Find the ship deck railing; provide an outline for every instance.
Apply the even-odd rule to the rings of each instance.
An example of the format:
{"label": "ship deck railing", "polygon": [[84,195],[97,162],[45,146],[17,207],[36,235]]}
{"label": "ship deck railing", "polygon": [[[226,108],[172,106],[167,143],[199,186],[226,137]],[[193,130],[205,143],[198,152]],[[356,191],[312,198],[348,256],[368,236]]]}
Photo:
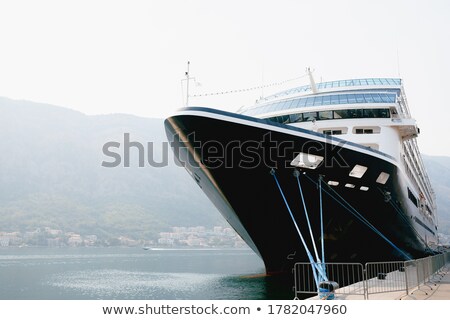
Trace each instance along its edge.
{"label": "ship deck railing", "polygon": [[[404,261],[371,262],[364,265],[359,263],[324,263],[322,268],[325,268],[328,282],[337,282],[338,288],[333,292],[333,296],[337,299],[344,299],[351,296],[354,299],[360,299],[369,300],[371,296],[374,297],[379,294],[384,294],[384,298],[390,293],[401,293],[404,297],[414,295],[415,292],[421,291],[427,294],[427,291],[432,290],[442,279],[448,271],[448,267],[450,263],[450,252],[444,253],[419,259]],[[296,298],[302,298],[314,296],[313,299],[323,299],[325,295],[319,295],[319,290],[313,275],[313,266],[309,263],[300,262],[295,264],[293,271],[294,275],[294,290]]]}

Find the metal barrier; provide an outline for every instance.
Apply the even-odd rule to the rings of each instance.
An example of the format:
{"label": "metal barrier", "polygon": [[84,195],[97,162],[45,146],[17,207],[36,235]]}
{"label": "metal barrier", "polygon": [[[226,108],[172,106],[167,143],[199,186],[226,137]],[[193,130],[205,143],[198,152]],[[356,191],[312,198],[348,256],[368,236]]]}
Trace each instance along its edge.
{"label": "metal barrier", "polygon": [[409,294],[413,292],[415,288],[417,288],[420,281],[418,262],[418,260],[412,260],[404,262],[405,267],[406,279],[405,286],[406,284],[406,294]]}
{"label": "metal barrier", "polygon": [[407,289],[406,282],[407,284],[407,274],[405,271],[405,266],[404,261],[397,261],[395,262],[367,263],[365,266],[367,295],[367,299],[370,294],[390,292],[403,291]]}
{"label": "metal barrier", "polygon": [[[406,261],[367,263],[364,265],[357,263],[328,263],[324,264],[329,281],[333,281],[338,283],[339,287],[335,292],[336,296],[347,295],[363,296],[365,299],[369,299],[369,295],[391,292],[400,292],[404,291],[406,295],[413,294],[417,291],[421,291],[428,295],[427,289],[432,290],[448,271],[448,267],[450,263],[450,251],[442,254],[414,260]],[[318,289],[314,279],[312,267],[310,263],[296,263],[294,267],[294,285],[295,295],[297,298],[301,294],[318,294]]]}
{"label": "metal barrier", "polygon": [[[324,264],[328,280],[338,283],[339,288],[334,292],[339,295],[360,295],[365,297],[366,290],[365,286],[363,265],[359,263],[326,263]],[[312,265],[309,263],[296,263],[294,267],[294,278],[295,284],[294,288],[295,292],[295,297],[299,297],[299,294],[317,294],[318,290],[317,286],[314,280]]]}

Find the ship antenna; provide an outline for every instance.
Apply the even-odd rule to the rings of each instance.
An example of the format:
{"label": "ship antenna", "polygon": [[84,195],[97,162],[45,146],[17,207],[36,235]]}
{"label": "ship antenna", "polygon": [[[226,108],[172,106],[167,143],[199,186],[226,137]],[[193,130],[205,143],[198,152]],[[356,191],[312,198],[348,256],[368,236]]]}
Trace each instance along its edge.
{"label": "ship antenna", "polygon": [[186,107],[188,107],[189,93],[189,82],[190,78],[189,77],[189,73],[190,61],[188,61],[187,64],[187,71],[185,73],[187,83],[186,88]]}
{"label": "ship antenna", "polygon": [[313,77],[312,72],[310,68],[311,67],[309,67],[308,66],[306,70],[309,77],[311,88],[313,93],[316,94],[318,92],[316,84]]}
{"label": "ship antenna", "polygon": [[[188,61],[187,64],[187,70],[185,73],[185,79],[182,79],[181,82],[182,97],[183,95],[183,81],[186,81],[186,95],[185,106],[188,107],[189,99],[190,95],[189,94],[189,86],[191,78],[195,83],[195,77],[190,77],[189,69],[190,67],[190,61]],[[199,83],[196,84],[200,85]]]}

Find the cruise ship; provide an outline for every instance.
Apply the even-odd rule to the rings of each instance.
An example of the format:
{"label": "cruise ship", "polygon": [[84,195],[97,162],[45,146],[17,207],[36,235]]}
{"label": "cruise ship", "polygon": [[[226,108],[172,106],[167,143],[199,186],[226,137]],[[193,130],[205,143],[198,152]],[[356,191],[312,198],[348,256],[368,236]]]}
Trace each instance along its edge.
{"label": "cruise ship", "polygon": [[267,274],[290,273],[295,262],[360,262],[409,260],[432,254],[437,241],[437,224],[435,195],[426,172],[416,140],[420,132],[415,120],[411,116],[402,80],[397,78],[369,78],[331,81],[316,83],[311,74],[309,84],[280,92],[260,99],[253,105],[242,108],[235,113],[210,108],[190,106],[179,110],[165,121],[166,134],[172,146],[177,162],[184,167],[228,222],[264,262]]}

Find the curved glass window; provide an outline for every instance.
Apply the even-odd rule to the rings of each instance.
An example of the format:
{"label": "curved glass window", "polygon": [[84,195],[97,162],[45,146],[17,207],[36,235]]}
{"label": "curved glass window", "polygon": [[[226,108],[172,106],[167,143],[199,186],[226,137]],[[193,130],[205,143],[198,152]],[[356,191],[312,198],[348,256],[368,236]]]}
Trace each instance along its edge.
{"label": "curved glass window", "polygon": [[300,101],[298,98],[297,100],[293,100],[293,102],[290,106],[290,108],[298,108],[300,105]]}
{"label": "curved glass window", "polygon": [[288,123],[303,122],[317,120],[349,119],[354,118],[390,118],[390,113],[389,109],[346,109],[344,110],[331,110],[316,112],[310,112],[298,113],[289,115],[266,118],[266,120],[275,121],[273,122],[288,124]]}
{"label": "curved glass window", "polygon": [[279,111],[305,107],[330,105],[357,104],[363,104],[370,103],[374,104],[381,103],[395,103],[397,95],[396,93],[373,93],[364,93],[342,94],[327,95],[308,97],[301,97],[294,99],[279,101],[263,105],[257,105],[241,112],[243,115],[256,115]]}
{"label": "curved glass window", "polygon": [[307,99],[306,97],[306,102],[305,106],[308,107],[308,106],[312,106],[314,105],[313,101],[314,102],[315,97],[308,97]]}
{"label": "curved glass window", "polygon": [[339,104],[339,95],[333,95],[331,96],[331,100],[330,104]]}
{"label": "curved glass window", "polygon": [[[365,79],[356,79],[333,81],[319,83],[316,85],[318,89],[324,89],[344,87],[359,86],[374,86],[372,85],[381,86],[400,86],[402,83],[401,79],[395,78],[369,78]],[[305,85],[298,87],[294,88],[283,91],[270,96],[266,97],[267,101],[281,96],[311,91],[311,85]]]}
{"label": "curved glass window", "polygon": [[348,94],[341,94],[343,95],[339,95],[339,104],[348,104]]}

